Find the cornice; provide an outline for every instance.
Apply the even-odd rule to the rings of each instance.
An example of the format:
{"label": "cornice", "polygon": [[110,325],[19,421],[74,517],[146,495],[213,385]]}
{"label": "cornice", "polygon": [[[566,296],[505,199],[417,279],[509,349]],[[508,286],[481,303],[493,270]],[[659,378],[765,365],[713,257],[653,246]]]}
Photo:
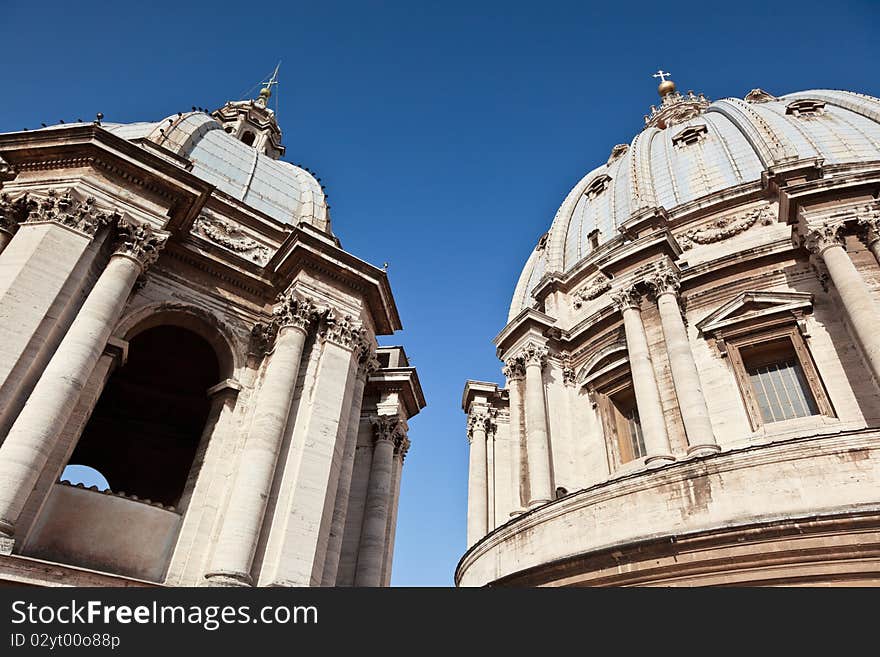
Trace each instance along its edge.
{"label": "cornice", "polygon": [[425,399],[416,368],[412,367],[386,368],[378,369],[367,378],[367,389],[379,392],[395,392],[402,395],[404,406],[408,419],[418,414],[426,405]]}

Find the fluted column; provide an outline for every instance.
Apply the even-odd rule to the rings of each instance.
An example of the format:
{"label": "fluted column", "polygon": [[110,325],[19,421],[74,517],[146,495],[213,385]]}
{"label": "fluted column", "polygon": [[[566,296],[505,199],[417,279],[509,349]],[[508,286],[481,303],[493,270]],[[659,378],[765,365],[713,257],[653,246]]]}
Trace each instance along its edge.
{"label": "fluted column", "polygon": [[231,495],[209,569],[205,576],[209,585],[252,586],[251,569],[273,481],[276,464],[288,419],[289,412],[300,368],[303,350],[306,338],[315,318],[315,307],[310,299],[300,298],[290,291],[279,296],[279,304],[274,312],[273,329],[278,328],[273,351],[269,359],[257,401],[251,426],[238,466]]}
{"label": "fluted column", "polygon": [[0,551],[11,551],[14,538],[15,523],[83,389],[102,353],[113,329],[118,322],[137,278],[157,256],[167,239],[167,234],[160,234],[147,225],[118,220],[116,249],[44,371],[25,405],[9,432],[0,450]]}
{"label": "fluted column", "polygon": [[487,410],[482,407],[472,407],[468,417],[468,438],[470,446],[469,457],[467,541],[469,547],[475,543],[488,533],[488,478],[486,448],[486,423],[488,419]]}
{"label": "fluted column", "polygon": [[844,226],[839,223],[827,223],[806,232],[805,245],[807,249],[821,257],[835,286],[842,303],[854,336],[861,346],[864,356],[876,382],[880,385],[880,313],[864,280],[855,267],[845,249],[845,242],[843,234]]}
{"label": "fluted column", "polygon": [[865,240],[869,248],[879,263],[880,261],[880,209],[876,206],[867,206],[863,210],[859,218],[859,224],[865,232]]}
{"label": "fluted column", "polygon": [[529,508],[552,501],[553,495],[549,441],[542,371],[547,359],[547,347],[530,342],[525,346],[520,355],[525,367],[525,394],[526,440],[529,486]]}
{"label": "fluted column", "polygon": [[365,507],[363,528],[359,546],[357,566],[355,578],[355,586],[380,587],[385,548],[386,527],[388,518],[395,443],[401,441],[405,436],[406,424],[396,416],[378,416],[371,419],[374,430],[374,447]]}
{"label": "fluted column", "polygon": [[352,478],[365,384],[370,374],[378,369],[379,364],[375,357],[375,351],[372,345],[372,340],[365,337],[357,347],[358,368],[354,384],[351,407],[347,427],[346,441],[341,464],[335,504],[322,581],[322,586],[335,586],[336,582],[348,509]]}
{"label": "fluted column", "polygon": [[525,373],[524,364],[518,358],[512,358],[506,361],[503,373],[507,380],[507,386],[509,394],[511,457],[512,488],[514,504],[514,508],[508,512],[511,517],[522,514],[527,501],[527,496],[523,492],[523,464],[524,454],[522,429],[523,419],[523,406],[521,388]]}
{"label": "fluted column", "polygon": [[719,450],[714,434],[699,375],[682,316],[678,295],[679,283],[678,275],[669,268],[665,268],[651,277],[648,283],[656,297],[672,376],[689,446],[688,453],[707,453]]}
{"label": "fluted column", "polygon": [[660,398],[640,309],[640,296],[633,286],[620,291],[612,297],[622,314],[634,392],[646,450],[645,463],[657,464],[673,461]]}

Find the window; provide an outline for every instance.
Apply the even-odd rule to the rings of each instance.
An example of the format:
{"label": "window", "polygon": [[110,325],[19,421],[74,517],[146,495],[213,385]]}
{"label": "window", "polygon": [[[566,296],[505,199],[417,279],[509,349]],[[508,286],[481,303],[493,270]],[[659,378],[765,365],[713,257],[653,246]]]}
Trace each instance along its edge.
{"label": "window", "polygon": [[741,352],[743,363],[751,383],[752,390],[765,423],[775,422],[818,414],[818,407],[808,384],[802,367],[790,339],[785,338],[744,348]]}
{"label": "window", "polygon": [[241,141],[249,146],[253,146],[255,139],[255,134],[250,131],[246,131],[242,136]]}
{"label": "window", "polygon": [[629,386],[609,397],[613,417],[613,422],[620,464],[626,463],[645,456],[646,452],[640,421],[636,404],[633,388]]}

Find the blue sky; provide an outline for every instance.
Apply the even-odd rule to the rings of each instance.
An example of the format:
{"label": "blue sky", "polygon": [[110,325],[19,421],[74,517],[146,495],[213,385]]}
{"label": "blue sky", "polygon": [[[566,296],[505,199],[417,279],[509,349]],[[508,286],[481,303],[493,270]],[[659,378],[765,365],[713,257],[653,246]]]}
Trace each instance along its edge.
{"label": "blue sky", "polygon": [[872,2],[702,3],[477,2],[263,3],[255,5],[227,2],[75,3],[46,0],[38,4],[1,0],[0,40],[4,53],[0,132],[83,118],[90,121],[99,110],[110,123],[157,119],[194,106],[214,108],[255,86],[281,60],[278,115],[290,161],[316,170],[329,191],[335,230],[346,249],[375,264],[390,263],[389,276],[406,330],[381,342],[404,344],[420,375],[429,406],[411,424],[412,447],[404,471],[393,579],[394,585],[451,585],[454,568],[465,547],[467,450],[460,396],[466,378],[502,381],[491,340],[503,326],[518,273],[567,192],[583,174],[606,160],[613,145],[633,139],[650,104],[657,102],[654,70],[668,69],[681,90],[693,89],[710,97],[742,96],[756,86],[775,94],[820,87],[848,89],[880,96],[876,26],[880,21],[880,3]]}

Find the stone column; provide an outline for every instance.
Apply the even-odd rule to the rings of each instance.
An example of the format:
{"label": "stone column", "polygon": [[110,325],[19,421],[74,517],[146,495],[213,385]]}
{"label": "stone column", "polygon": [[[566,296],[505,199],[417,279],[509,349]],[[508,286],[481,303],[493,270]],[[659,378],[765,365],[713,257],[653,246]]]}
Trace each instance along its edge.
{"label": "stone column", "polygon": [[693,355],[678,300],[679,279],[677,273],[668,268],[664,268],[649,279],[648,284],[656,296],[672,376],[689,445],[688,453],[711,453],[719,450],[714,434],[699,375]]}
{"label": "stone column", "polygon": [[2,193],[0,196],[0,254],[4,250],[11,240],[17,230],[19,224],[27,218],[30,206],[35,204],[29,201],[27,195],[13,201],[7,193]]}
{"label": "stone column", "polygon": [[510,439],[512,448],[511,461],[512,479],[511,483],[515,507],[509,511],[509,515],[513,517],[522,513],[528,498],[528,492],[524,489],[523,464],[524,456],[522,428],[523,409],[521,388],[525,373],[524,364],[520,359],[512,358],[507,360],[502,372],[507,380],[507,386],[509,393],[510,425]]}
{"label": "stone column", "polygon": [[880,263],[880,209],[875,206],[866,206],[861,213],[858,221],[860,226],[865,232],[865,240],[868,247]]}
{"label": "stone column", "polygon": [[392,486],[390,500],[390,511],[386,528],[385,551],[381,582],[381,586],[390,586],[397,523],[403,463],[410,446],[410,440],[406,436],[396,444],[393,463]]}
{"label": "stone column", "polygon": [[640,309],[640,295],[633,286],[622,290],[612,297],[622,314],[634,392],[646,449],[645,464],[660,464],[673,461],[660,398]]}
{"label": "stone column", "polygon": [[495,492],[496,483],[495,476],[495,436],[497,429],[496,416],[497,418],[497,411],[490,408],[486,424],[486,468],[487,490],[487,533],[495,529],[495,503],[496,505]]}
{"label": "stone column", "polygon": [[480,407],[472,407],[468,419],[468,438],[470,446],[469,459],[468,490],[467,543],[469,547],[475,543],[488,533],[488,478],[486,444],[486,425],[488,418],[487,409]]}
{"label": "stone column", "polygon": [[334,512],[328,544],[321,586],[335,586],[336,582],[346,521],[361,413],[364,389],[369,375],[379,367],[371,340],[365,337],[357,347],[358,368],[354,383],[352,400],[346,432],[346,439],[339,476]]}
{"label": "stone column", "polygon": [[384,558],[386,529],[388,517],[395,443],[401,441],[405,435],[406,423],[397,416],[377,416],[372,419],[374,430],[374,449],[367,494],[363,528],[358,553],[358,560],[355,579],[355,586],[378,587],[381,583],[382,566]]}
{"label": "stone column", "polygon": [[279,296],[280,305],[276,308],[272,327],[277,329],[274,347],[265,371],[249,433],[238,464],[233,487],[213,556],[206,577],[208,585],[229,586],[249,586],[253,584],[250,571],[262,527],[267,502],[271,491],[279,450],[283,439],[300,367],[304,344],[315,317],[315,308],[311,300],[297,297],[291,290]]}
{"label": "stone column", "polygon": [[545,364],[548,351],[545,346],[529,342],[519,355],[525,366],[525,398],[526,442],[529,488],[529,499],[528,506],[532,508],[551,501],[553,497],[549,441],[542,371]]}
{"label": "stone column", "polygon": [[155,259],[167,240],[167,235],[157,233],[149,226],[121,220],[117,224],[118,237],[116,249],[39,380],[0,449],[0,535],[6,537],[0,550],[11,551],[17,519],[82,391],[101,355],[113,329],[120,317],[136,280]]}
{"label": "stone column", "polygon": [[821,226],[807,230],[805,238],[805,245],[808,250],[822,258],[841,300],[855,338],[860,345],[868,366],[874,377],[876,383],[880,386],[880,314],[869,289],[845,250],[844,227],[843,223],[826,223]]}

